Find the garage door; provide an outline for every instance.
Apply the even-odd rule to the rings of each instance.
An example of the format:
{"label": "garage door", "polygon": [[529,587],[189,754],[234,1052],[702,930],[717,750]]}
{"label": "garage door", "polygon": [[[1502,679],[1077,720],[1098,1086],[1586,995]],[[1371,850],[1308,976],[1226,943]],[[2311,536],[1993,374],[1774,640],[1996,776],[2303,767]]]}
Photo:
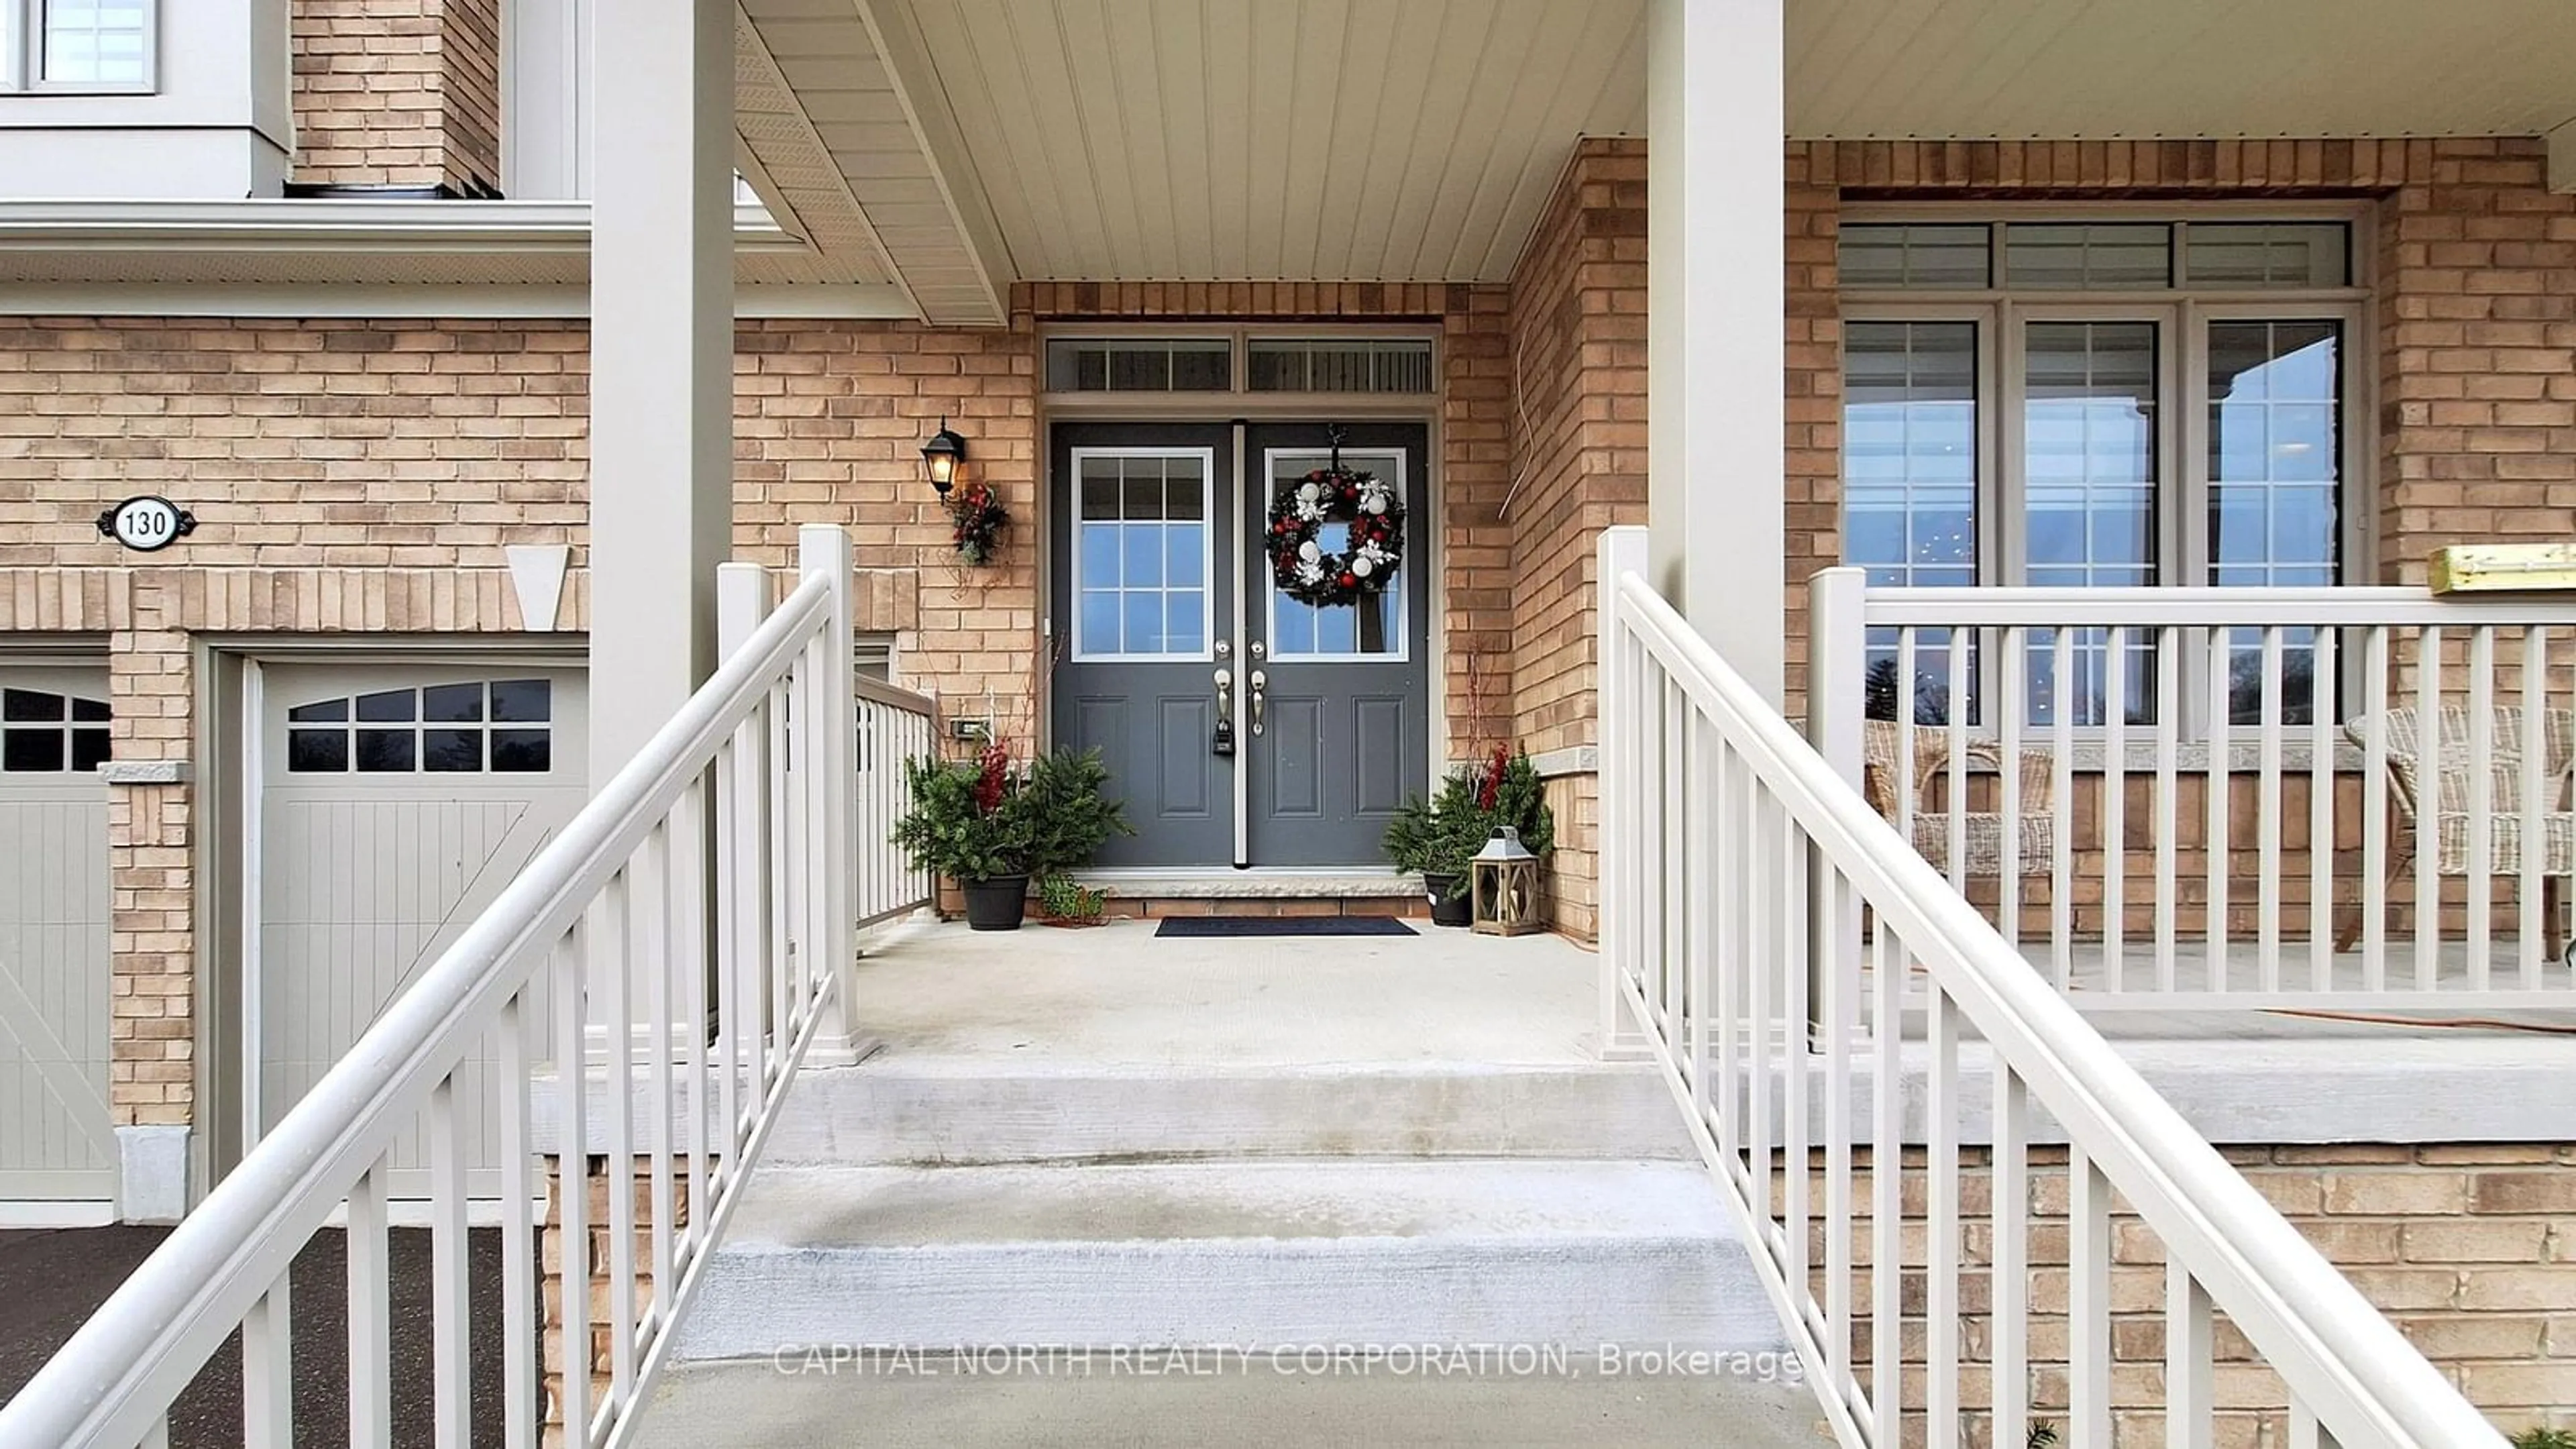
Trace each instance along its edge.
{"label": "garage door", "polygon": [[103,666],[0,664],[0,1202],[109,1201],[115,1194],[116,1148],[108,1109],[109,903],[106,788],[96,773],[110,751],[106,672]]}
{"label": "garage door", "polygon": [[[259,1067],[253,1117],[263,1132],[276,1123],[569,821],[583,803],[586,724],[581,672],[569,669],[272,666],[263,669],[259,900],[250,1057]],[[459,1108],[473,1135],[468,1157],[477,1193],[497,1192],[492,1047],[488,1041],[459,1079]],[[419,1124],[394,1149],[394,1194],[425,1196],[426,1143]]]}

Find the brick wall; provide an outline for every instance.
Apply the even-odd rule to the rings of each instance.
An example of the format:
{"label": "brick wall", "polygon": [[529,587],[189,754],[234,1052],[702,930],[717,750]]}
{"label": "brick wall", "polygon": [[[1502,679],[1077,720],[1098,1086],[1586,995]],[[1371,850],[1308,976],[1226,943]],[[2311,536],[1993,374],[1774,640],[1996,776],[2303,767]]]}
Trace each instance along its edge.
{"label": "brick wall", "polygon": [[[2255,1187],[2482,1410],[2504,1429],[2576,1425],[2576,1236],[2576,1148],[2558,1144],[2232,1146],[2221,1149]],[[2111,1284],[2112,1391],[2120,1446],[2163,1444],[2165,1275],[2163,1242],[2139,1220],[2115,1206]],[[2066,1181],[2064,1149],[2034,1148],[2030,1227],[2029,1377],[2022,1390],[2033,1414],[2067,1429]],[[1979,1149],[1964,1149],[1961,1175],[1961,1402],[1968,1411],[1964,1443],[1987,1444],[1990,1351],[1991,1173]],[[2221,1316],[2216,1338],[2217,1444],[2242,1449],[2287,1443],[2282,1385]],[[1905,1403],[1904,1445],[1923,1446],[1925,1177],[1921,1153],[1909,1153],[1903,1174]],[[1872,1192],[1855,1178],[1853,1349],[1866,1377],[1869,1335]],[[1824,1239],[1821,1223],[1810,1235],[1811,1261],[1821,1261]],[[1867,1153],[1856,1152],[1856,1172],[1865,1178]],[[1823,1202],[1820,1175],[1809,1201]]]}
{"label": "brick wall", "polygon": [[[578,322],[0,321],[0,598],[0,631],[87,631],[108,638],[119,760],[187,760],[196,740],[192,638],[205,632],[483,633],[521,630],[502,550],[506,543],[567,543],[573,555],[559,626],[586,627],[587,335]],[[989,701],[1007,737],[1028,740],[1035,716],[1033,361],[1024,332],[957,333],[887,322],[744,323],[737,356],[737,554],[784,565],[800,523],[841,522],[859,536],[861,628],[894,632],[903,682],[982,713]],[[119,1123],[187,1123],[193,1108],[194,787],[177,784],[116,786],[111,800],[112,1104]],[[961,569],[919,470],[918,443],[944,413],[974,437],[973,467],[1018,519],[995,566]],[[162,564],[142,565],[97,534],[94,519],[113,500],[141,491],[170,493],[199,515],[199,529]]]}
{"label": "brick wall", "polygon": [[[1595,543],[1601,528],[1645,520],[1645,153],[1643,140],[1595,138],[1580,143],[1513,275],[1510,344],[1514,383],[1510,497],[1511,663],[1513,729],[1519,743],[1537,756],[1593,743],[1596,674]],[[1550,867],[1552,916],[1560,929],[1588,937],[1596,931],[1596,793],[1593,775],[1581,771],[1552,779],[1548,794],[1559,825]]]}
{"label": "brick wall", "polygon": [[295,0],[292,13],[292,95],[300,149],[291,175],[297,182],[443,188],[456,195],[493,195],[500,188],[500,0]]}

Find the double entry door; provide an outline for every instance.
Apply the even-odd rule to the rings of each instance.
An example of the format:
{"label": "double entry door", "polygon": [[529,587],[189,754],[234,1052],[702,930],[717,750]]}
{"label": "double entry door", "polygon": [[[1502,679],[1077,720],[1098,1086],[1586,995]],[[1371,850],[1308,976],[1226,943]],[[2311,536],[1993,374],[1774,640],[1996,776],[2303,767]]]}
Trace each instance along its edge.
{"label": "double entry door", "polygon": [[[1402,561],[1391,581],[1353,604],[1313,605],[1279,591],[1264,545],[1272,499],[1333,458],[1333,431],[1323,424],[1065,424],[1051,429],[1051,698],[1055,744],[1100,750],[1136,835],[1111,841],[1097,860],[1104,867],[1190,868],[1376,866],[1388,817],[1429,779],[1428,584],[1429,487],[1425,428],[1417,424],[1355,424],[1340,430],[1340,463],[1386,481],[1407,510]],[[1348,526],[1325,522],[1316,541],[1327,553],[1343,550]]]}

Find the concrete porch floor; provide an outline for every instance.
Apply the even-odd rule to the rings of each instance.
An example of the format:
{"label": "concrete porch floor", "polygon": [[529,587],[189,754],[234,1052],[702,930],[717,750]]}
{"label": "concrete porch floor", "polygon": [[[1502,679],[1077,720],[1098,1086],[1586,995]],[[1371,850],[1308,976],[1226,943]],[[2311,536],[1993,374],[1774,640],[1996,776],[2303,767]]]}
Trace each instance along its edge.
{"label": "concrete porch floor", "polygon": [[1437,1064],[1572,1067],[1596,1062],[1597,968],[1593,953],[1554,934],[1499,939],[1413,921],[1414,936],[1157,938],[1155,921],[1119,920],[1084,929],[1029,924],[1014,932],[973,932],[956,923],[906,922],[870,937],[857,969],[855,1019],[892,1057],[930,1055],[1043,1068],[1049,1065],[1211,1067]]}

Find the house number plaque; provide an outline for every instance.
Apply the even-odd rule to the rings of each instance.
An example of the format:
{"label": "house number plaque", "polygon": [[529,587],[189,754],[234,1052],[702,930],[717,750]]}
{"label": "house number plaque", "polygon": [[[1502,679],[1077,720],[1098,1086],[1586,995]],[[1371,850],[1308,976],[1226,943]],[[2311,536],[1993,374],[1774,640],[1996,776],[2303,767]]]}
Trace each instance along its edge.
{"label": "house number plaque", "polygon": [[102,535],[113,538],[128,549],[147,552],[161,550],[193,530],[197,522],[192,514],[160,496],[146,495],[126,499],[100,515],[96,523]]}

